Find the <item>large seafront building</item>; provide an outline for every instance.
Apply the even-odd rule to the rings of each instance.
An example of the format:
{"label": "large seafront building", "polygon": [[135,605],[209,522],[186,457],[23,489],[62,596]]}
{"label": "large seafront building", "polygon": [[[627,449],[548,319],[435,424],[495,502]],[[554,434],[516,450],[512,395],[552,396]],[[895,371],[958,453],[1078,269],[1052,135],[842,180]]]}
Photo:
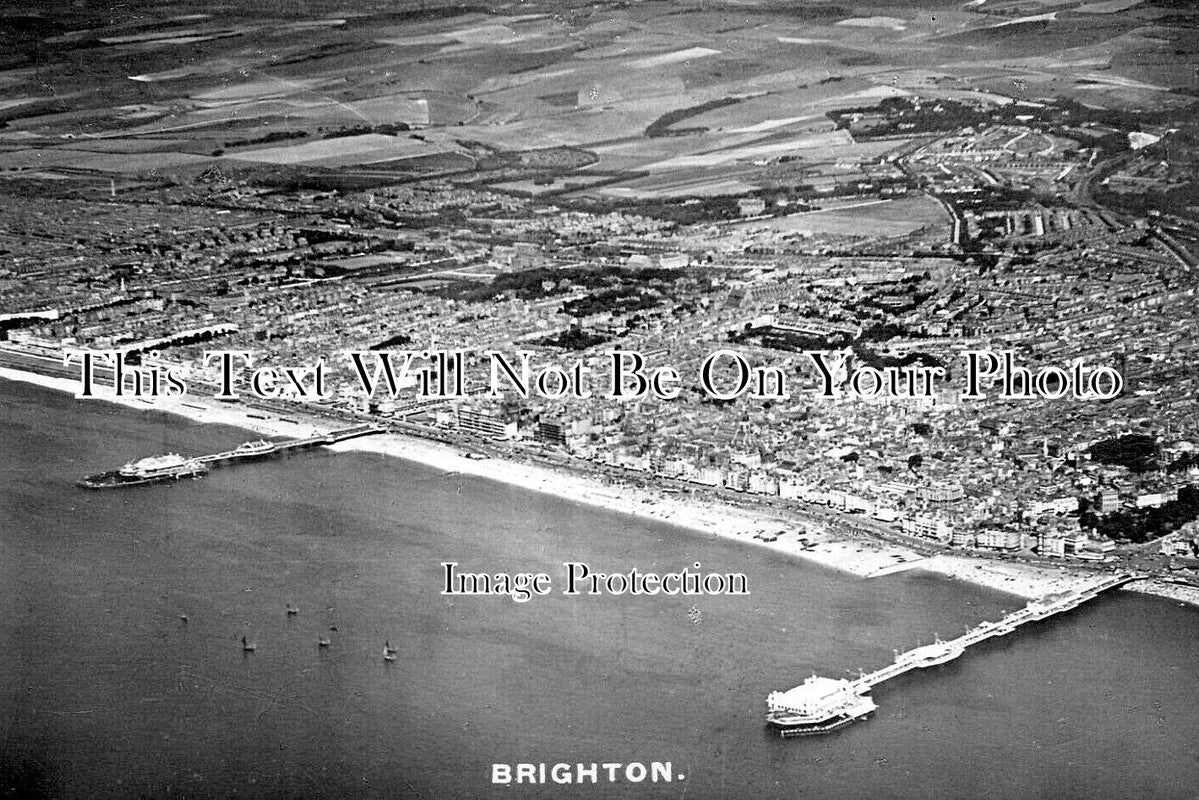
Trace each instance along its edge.
{"label": "large seafront building", "polygon": [[504,414],[499,409],[459,407],[457,415],[458,430],[485,438],[498,439],[511,439],[516,437],[518,428],[515,420],[508,420]]}

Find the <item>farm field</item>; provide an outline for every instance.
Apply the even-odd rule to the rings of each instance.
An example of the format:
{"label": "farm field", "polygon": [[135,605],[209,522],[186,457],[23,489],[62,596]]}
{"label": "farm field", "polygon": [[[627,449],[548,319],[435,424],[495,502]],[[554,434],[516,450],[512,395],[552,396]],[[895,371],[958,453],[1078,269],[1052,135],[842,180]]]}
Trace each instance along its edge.
{"label": "farm field", "polygon": [[[80,8],[62,15],[34,64],[16,54],[0,63],[0,165],[10,180],[54,169],[162,177],[218,157],[228,170],[268,165],[334,170],[443,154],[509,153],[558,146],[583,149],[596,157],[576,178],[503,176],[495,183],[518,191],[575,190],[592,182],[603,196],[658,197],[741,193],[791,178],[790,165],[801,163],[815,176],[853,174],[905,143],[860,141],[834,126],[830,117],[902,96],[992,105],[1066,99],[1130,110],[1180,104],[1199,88],[1199,75],[1187,69],[1184,42],[1172,58],[1162,44],[1177,39],[1160,21],[1163,9],[1129,0],[1086,0],[1046,3],[864,3],[849,12],[832,3],[796,9],[779,3],[646,2],[617,7],[532,0],[504,12],[409,5],[347,7],[319,16],[235,4],[229,14],[198,14],[181,0],[147,6],[135,23],[113,24]],[[1029,137],[1015,147],[1031,154],[1050,150],[1044,137]],[[71,68],[86,56],[88,71]]]}

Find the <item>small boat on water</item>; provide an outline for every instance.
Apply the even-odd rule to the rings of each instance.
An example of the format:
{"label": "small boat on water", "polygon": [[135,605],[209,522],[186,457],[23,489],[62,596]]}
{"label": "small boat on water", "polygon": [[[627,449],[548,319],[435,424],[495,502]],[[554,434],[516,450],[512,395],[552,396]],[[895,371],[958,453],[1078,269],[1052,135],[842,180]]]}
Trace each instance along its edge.
{"label": "small boat on water", "polygon": [[330,639],[327,637],[319,637],[317,643],[319,648],[325,648],[329,647],[330,643]]}
{"label": "small boat on water", "polygon": [[298,613],[298,608],[289,604],[286,608],[286,612],[287,616],[296,616]]}
{"label": "small boat on water", "polygon": [[383,657],[386,662],[394,662],[397,657],[397,652],[395,648],[391,647],[389,642],[385,642]]}
{"label": "small boat on water", "polygon": [[254,652],[256,649],[256,643],[248,642],[245,636],[243,636],[242,639],[243,652]]}

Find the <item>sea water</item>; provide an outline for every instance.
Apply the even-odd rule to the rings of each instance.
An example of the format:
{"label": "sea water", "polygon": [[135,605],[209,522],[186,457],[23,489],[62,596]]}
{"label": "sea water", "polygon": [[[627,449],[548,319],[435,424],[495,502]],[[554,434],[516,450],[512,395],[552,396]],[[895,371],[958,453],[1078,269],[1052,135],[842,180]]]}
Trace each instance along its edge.
{"label": "sea water", "polygon": [[[1021,599],[915,571],[866,581],[766,550],[377,455],[317,450],[214,470],[201,480],[106,491],[77,489],[75,480],[151,454],[220,452],[255,437],[234,428],[197,424],[156,411],[139,412],[0,380],[0,786],[6,795],[61,797],[288,797],[1067,798],[1193,798],[1199,782],[1199,611],[1162,599],[1116,592],[1066,614],[976,647],[954,663],[897,678],[874,689],[877,714],[831,735],[782,741],[765,726],[765,696],[811,676],[852,677],[890,662],[892,654],[1022,606]],[[600,571],[677,571],[700,561],[704,570],[745,573],[750,595],[701,597],[564,596],[558,591],[519,604],[506,597],[442,596],[442,564],[450,560],[473,572],[546,572],[560,582],[564,561],[583,562]],[[671,763],[673,782],[494,785],[493,764]],[[383,660],[385,641],[399,651],[394,663]]]}

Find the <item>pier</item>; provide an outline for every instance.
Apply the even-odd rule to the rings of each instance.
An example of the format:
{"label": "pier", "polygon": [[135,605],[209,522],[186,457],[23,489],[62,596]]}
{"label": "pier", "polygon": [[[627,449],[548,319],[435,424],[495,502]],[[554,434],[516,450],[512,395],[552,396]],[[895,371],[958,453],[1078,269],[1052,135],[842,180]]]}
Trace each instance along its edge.
{"label": "pier", "polygon": [[245,444],[232,450],[212,454],[197,456],[195,460],[207,465],[218,465],[222,463],[245,459],[247,455],[262,456],[333,444],[355,438],[384,432],[384,427],[377,425],[366,424],[322,434],[317,434],[310,437],[280,442],[264,442],[271,447],[247,450]]}
{"label": "pier", "polygon": [[1080,589],[1059,595],[1053,595],[1037,600],[996,622],[985,621],[959,637],[949,641],[939,641],[898,654],[892,664],[851,681],[851,688],[859,694],[869,691],[873,686],[912,670],[929,667],[949,662],[961,656],[969,646],[1010,633],[1025,624],[1071,610],[1096,597],[1103,592],[1145,577],[1140,575],[1126,573],[1106,577]]}
{"label": "pier", "polygon": [[769,713],[767,719],[784,736],[807,735],[831,731],[871,713],[877,707],[868,695],[874,686],[908,672],[947,663],[961,656],[970,646],[1011,633],[1021,626],[1071,610],[1095,598],[1101,593],[1148,576],[1134,573],[1119,573],[1093,580],[1075,590],[1040,598],[995,622],[986,620],[955,639],[920,646],[896,655],[893,662],[869,674],[862,674],[855,680],[812,677],[799,686],[785,692],[773,692],[767,699]]}
{"label": "pier", "polygon": [[384,432],[385,428],[372,424],[366,424],[299,439],[278,442],[264,440],[248,441],[231,450],[193,457],[185,457],[175,453],[149,457],[127,464],[119,469],[85,477],[78,484],[86,489],[110,489],[200,477],[207,473],[211,467],[238,461],[255,460],[300,449],[333,444],[355,438]]}

